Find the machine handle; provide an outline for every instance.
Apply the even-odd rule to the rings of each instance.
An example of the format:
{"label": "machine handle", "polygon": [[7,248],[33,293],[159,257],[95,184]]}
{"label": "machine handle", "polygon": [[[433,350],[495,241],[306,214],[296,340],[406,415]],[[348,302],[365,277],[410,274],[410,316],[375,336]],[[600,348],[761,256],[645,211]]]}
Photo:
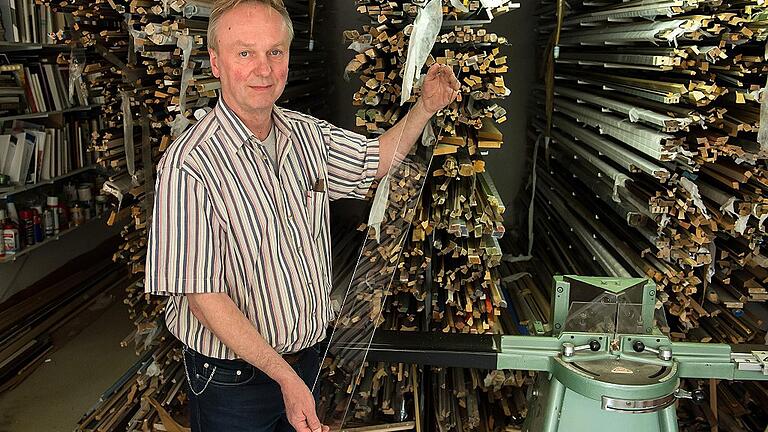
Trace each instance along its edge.
{"label": "machine handle", "polygon": [[564,357],[570,357],[574,355],[577,351],[583,351],[588,349],[594,352],[600,351],[601,347],[601,343],[596,339],[591,339],[588,344],[577,346],[569,342],[562,343],[562,353]]}
{"label": "machine handle", "polygon": [[676,398],[681,399],[690,399],[693,403],[700,404],[705,401],[705,394],[701,389],[697,389],[690,392],[682,389],[678,388],[674,394]]}
{"label": "machine handle", "polygon": [[636,340],[632,345],[633,350],[638,353],[646,351],[656,354],[658,358],[665,361],[669,361],[672,357],[672,353],[670,347],[662,346],[657,349],[652,348],[648,347],[640,340]]}

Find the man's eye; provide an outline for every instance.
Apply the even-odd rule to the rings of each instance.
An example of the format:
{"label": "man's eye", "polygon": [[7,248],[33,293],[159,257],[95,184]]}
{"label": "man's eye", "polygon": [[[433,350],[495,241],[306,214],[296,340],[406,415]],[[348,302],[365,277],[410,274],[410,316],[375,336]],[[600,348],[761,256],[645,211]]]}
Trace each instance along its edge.
{"label": "man's eye", "polygon": [[244,58],[247,57],[248,57],[248,51],[241,51],[240,53],[239,51],[239,56]]}
{"label": "man's eye", "polygon": [[269,53],[274,56],[280,55],[282,54],[282,50],[278,49],[274,49]]}

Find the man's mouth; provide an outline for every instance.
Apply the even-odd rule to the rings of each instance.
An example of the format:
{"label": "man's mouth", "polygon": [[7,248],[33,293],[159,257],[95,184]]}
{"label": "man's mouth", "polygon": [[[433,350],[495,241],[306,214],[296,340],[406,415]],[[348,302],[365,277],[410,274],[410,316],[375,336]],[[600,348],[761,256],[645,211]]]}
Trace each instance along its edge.
{"label": "man's mouth", "polygon": [[249,87],[254,90],[259,91],[263,91],[268,89],[272,87],[272,85],[250,85]]}

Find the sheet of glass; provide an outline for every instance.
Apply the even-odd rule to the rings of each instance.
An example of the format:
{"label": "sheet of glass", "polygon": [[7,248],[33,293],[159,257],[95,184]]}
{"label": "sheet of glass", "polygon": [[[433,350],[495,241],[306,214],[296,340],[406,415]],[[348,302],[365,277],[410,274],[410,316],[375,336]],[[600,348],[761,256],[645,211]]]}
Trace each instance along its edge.
{"label": "sheet of glass", "polygon": [[[328,425],[332,431],[338,431],[345,427],[352,414],[350,409],[361,392],[355,390],[362,382],[364,386],[367,379],[363,376],[366,357],[377,326],[381,323],[383,305],[391,290],[393,279],[403,264],[401,256],[432,159],[432,147],[418,145],[402,162],[394,164],[389,170],[389,190],[378,242],[371,234],[365,240],[350,282],[341,302],[341,309],[337,315],[324,358],[324,366],[312,389],[321,395],[318,405],[318,414],[323,424]],[[399,415],[405,417],[404,405]]]}

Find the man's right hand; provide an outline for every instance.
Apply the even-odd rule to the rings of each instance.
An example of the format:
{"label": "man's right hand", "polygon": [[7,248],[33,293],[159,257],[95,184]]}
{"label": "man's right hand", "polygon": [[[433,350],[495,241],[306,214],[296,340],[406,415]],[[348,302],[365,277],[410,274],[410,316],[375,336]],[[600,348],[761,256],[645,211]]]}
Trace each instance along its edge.
{"label": "man's right hand", "polygon": [[321,424],[316,412],[315,401],[313,396],[306,384],[296,374],[281,384],[281,391],[283,396],[287,419],[297,432],[329,432],[329,427]]}

